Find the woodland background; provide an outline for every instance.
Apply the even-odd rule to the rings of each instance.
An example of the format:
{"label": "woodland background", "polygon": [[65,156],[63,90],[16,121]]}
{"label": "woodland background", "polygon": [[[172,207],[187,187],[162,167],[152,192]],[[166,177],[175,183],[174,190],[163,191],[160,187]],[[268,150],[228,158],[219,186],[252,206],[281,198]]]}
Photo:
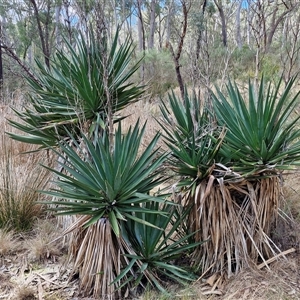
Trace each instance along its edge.
{"label": "woodland background", "polygon": [[198,1],[176,0],[163,1],[127,0],[74,0],[70,1],[38,0],[14,1],[2,0],[0,6],[0,32],[1,46],[0,67],[0,80],[3,85],[2,93],[3,101],[11,101],[9,96],[24,84],[20,76],[25,73],[31,76],[35,59],[43,60],[47,66],[51,66],[51,59],[56,49],[64,49],[64,38],[72,43],[79,30],[86,33],[89,27],[101,30],[106,29],[111,38],[119,25],[121,29],[120,43],[123,37],[129,36],[136,46],[135,51],[136,59],[144,58],[137,81],[147,82],[152,96],[163,95],[168,89],[179,86],[182,93],[184,84],[198,91],[202,88],[209,88],[218,81],[222,85],[226,78],[237,79],[241,82],[252,78],[257,79],[263,73],[266,79],[277,80],[282,74],[286,83],[299,70],[300,32],[300,2],[295,0],[256,1],[246,0],[230,0]]}

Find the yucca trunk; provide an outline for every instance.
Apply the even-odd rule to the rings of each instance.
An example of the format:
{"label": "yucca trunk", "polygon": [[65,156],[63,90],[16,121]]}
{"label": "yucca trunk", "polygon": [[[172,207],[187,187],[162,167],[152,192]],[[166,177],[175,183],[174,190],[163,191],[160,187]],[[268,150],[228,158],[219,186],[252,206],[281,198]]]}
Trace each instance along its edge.
{"label": "yucca trunk", "polygon": [[197,187],[193,196],[190,192],[184,195],[183,199],[185,203],[194,205],[189,220],[189,224],[191,231],[197,231],[195,237],[196,241],[207,241],[194,252],[194,261],[202,266],[204,273],[205,271],[226,273],[229,277],[234,273],[238,273],[243,267],[255,262],[259,259],[263,261],[278,253],[279,250],[270,238],[271,230],[277,219],[277,212],[281,195],[281,188],[278,176],[269,177],[250,180],[242,180],[235,182],[224,182],[223,178],[217,178],[211,175],[207,181],[202,181]]}
{"label": "yucca trunk", "polygon": [[83,226],[90,220],[89,216],[77,217],[77,222],[68,230],[72,231],[69,249],[70,261],[75,261],[72,271],[72,276],[77,272],[79,275],[80,293],[85,296],[91,296],[110,300],[121,299],[121,289],[117,289],[120,283],[112,284],[121,271],[128,263],[123,255],[125,251],[121,243],[120,239],[116,237],[107,218],[102,218],[92,225],[86,228]]}

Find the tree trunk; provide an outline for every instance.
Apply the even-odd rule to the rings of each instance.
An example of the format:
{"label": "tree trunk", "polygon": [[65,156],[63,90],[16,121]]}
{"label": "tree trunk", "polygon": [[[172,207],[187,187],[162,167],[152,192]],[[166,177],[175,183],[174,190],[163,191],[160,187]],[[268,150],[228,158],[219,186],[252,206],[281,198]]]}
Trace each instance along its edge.
{"label": "tree trunk", "polygon": [[[34,12],[34,15],[37,23],[39,36],[40,38],[45,63],[48,68],[50,68],[50,62],[49,55],[50,57],[49,49],[49,45],[47,45],[47,42],[49,37],[48,30],[44,33],[43,31],[38,9],[37,4],[35,0],[30,0],[31,5],[32,4]],[[47,15],[46,24],[49,20],[49,11]],[[50,8],[50,1],[48,1],[48,8]]]}
{"label": "tree trunk", "polygon": [[144,24],[142,12],[141,8],[143,0],[137,0],[137,4],[138,22],[137,21],[138,28],[138,32],[139,46],[139,50],[141,51],[145,51],[145,35]]}
{"label": "tree trunk", "polygon": [[56,43],[56,47],[60,48],[61,43],[61,39],[60,24],[60,18],[61,6],[59,5],[58,4],[55,8],[55,35]]}
{"label": "tree trunk", "polygon": [[[143,18],[141,9],[142,3],[143,0],[137,0],[137,4],[138,20],[138,30],[139,48],[140,52],[145,52],[145,34]],[[145,68],[144,64],[142,61],[140,69],[141,71],[141,78],[143,82],[144,80],[144,76],[145,76],[144,72],[144,68]]]}
{"label": "tree trunk", "polygon": [[170,1],[168,7],[168,12],[166,18],[166,46],[168,46],[170,42],[171,30],[171,18],[173,14],[174,5],[174,1]]}
{"label": "tree trunk", "polygon": [[242,6],[243,2],[243,0],[240,0],[236,14],[236,42],[239,49],[243,48],[242,47],[241,31],[240,16]]}
{"label": "tree trunk", "polygon": [[4,78],[3,74],[3,70],[2,53],[2,23],[0,19],[0,102],[3,102],[4,98],[3,100],[3,82]]}
{"label": "tree trunk", "polygon": [[184,102],[184,84],[182,76],[180,70],[181,65],[180,64],[180,58],[182,51],[185,36],[186,36],[187,29],[188,13],[189,7],[188,9],[185,0],[181,0],[182,5],[183,13],[182,31],[180,36],[176,53],[175,53],[171,43],[167,44],[171,52],[175,66],[175,70],[181,94],[182,99]]}
{"label": "tree trunk", "polygon": [[227,28],[225,16],[224,11],[222,4],[222,3],[217,0],[214,0],[215,4],[216,5],[219,12],[220,17],[222,26],[222,42],[224,47],[227,47]]}
{"label": "tree trunk", "polygon": [[[200,51],[200,45],[202,38],[203,31],[201,27],[198,31],[198,33],[196,45],[196,57],[197,61],[199,59]],[[204,0],[203,4],[202,5],[202,25],[204,21],[205,8],[206,10],[207,4],[207,0]]]}
{"label": "tree trunk", "polygon": [[155,23],[155,14],[156,4],[156,0],[151,0],[150,13],[150,27],[149,34],[148,49],[153,49],[154,45],[154,41]]}
{"label": "tree trunk", "polygon": [[64,16],[65,27],[66,25],[69,41],[71,44],[72,40],[72,35],[71,20],[69,10],[70,5],[69,1],[64,0],[63,2],[64,6],[64,10],[65,18]]}
{"label": "tree trunk", "polygon": [[251,22],[253,14],[251,14],[251,10],[250,6],[251,4],[251,0],[248,0],[247,3],[248,6],[247,11],[246,23],[247,33],[247,44],[250,48],[251,31]]}

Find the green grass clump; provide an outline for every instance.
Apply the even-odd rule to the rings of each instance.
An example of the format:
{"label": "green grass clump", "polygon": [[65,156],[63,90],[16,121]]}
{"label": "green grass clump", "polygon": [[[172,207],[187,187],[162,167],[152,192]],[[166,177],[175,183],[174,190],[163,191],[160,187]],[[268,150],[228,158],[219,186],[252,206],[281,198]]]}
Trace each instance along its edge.
{"label": "green grass clump", "polygon": [[31,229],[33,223],[43,212],[43,207],[37,203],[40,199],[41,195],[37,191],[44,187],[48,178],[48,171],[41,167],[36,165],[32,160],[35,160],[34,156],[27,157],[27,158],[12,154],[11,148],[13,144],[5,142],[3,137],[2,144],[2,154],[0,158],[0,228],[3,228],[20,232]]}

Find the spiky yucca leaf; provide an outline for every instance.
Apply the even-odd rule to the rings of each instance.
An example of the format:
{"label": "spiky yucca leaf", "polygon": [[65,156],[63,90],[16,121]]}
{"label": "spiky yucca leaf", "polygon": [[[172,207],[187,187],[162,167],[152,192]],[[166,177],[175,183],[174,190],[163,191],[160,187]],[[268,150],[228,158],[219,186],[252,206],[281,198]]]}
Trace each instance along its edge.
{"label": "spiky yucca leaf", "polygon": [[107,97],[105,89],[105,79],[107,81],[113,113],[117,112],[138,99],[143,92],[140,87],[128,82],[138,67],[139,63],[131,65],[132,44],[127,38],[122,45],[118,47],[118,38],[119,32],[117,31],[110,49],[106,39],[99,41],[90,31],[88,39],[82,34],[76,39],[75,47],[65,39],[66,50],[57,50],[49,69],[40,62],[37,62],[38,70],[35,75],[39,82],[28,78],[30,89],[29,106],[23,111],[14,110],[22,122],[10,120],[10,124],[27,135],[8,133],[13,138],[23,142],[41,145],[41,148],[57,145],[60,141],[69,137],[68,131],[75,137],[80,134],[80,130],[88,131],[90,136],[97,137],[107,123]]}
{"label": "spiky yucca leaf", "polygon": [[227,127],[227,132],[222,149],[222,155],[229,157],[231,161],[230,166],[235,170],[246,176],[252,176],[264,172],[272,172],[275,170],[280,170],[289,169],[296,165],[299,165],[300,159],[300,132],[296,128],[296,123],[300,116],[293,118],[292,113],[298,104],[298,99],[299,93],[292,94],[293,88],[296,78],[292,78],[285,87],[282,92],[280,91],[282,80],[273,88],[271,83],[266,86],[262,77],[259,87],[259,90],[256,92],[253,84],[249,81],[247,101],[243,96],[237,85],[230,82],[227,87],[228,96],[224,95],[217,87],[217,94],[212,94],[215,111],[219,125]]}
{"label": "spiky yucca leaf", "polygon": [[[84,137],[85,148],[83,150],[74,140],[74,144],[80,149],[75,150],[66,143],[60,146],[61,150],[69,158],[65,160],[64,155],[56,152],[64,160],[59,162],[67,173],[62,173],[53,168],[51,171],[57,174],[58,178],[55,182],[58,188],[46,193],[63,200],[50,202],[58,206],[52,209],[61,215],[90,215],[90,220],[85,226],[93,224],[103,217],[108,218],[116,235],[119,236],[119,221],[129,219],[144,223],[145,221],[137,217],[137,212],[160,213],[140,206],[140,204],[151,200],[162,202],[164,199],[150,195],[150,191],[164,180],[159,177],[159,169],[166,156],[159,154],[158,149],[153,150],[160,135],[157,134],[141,155],[139,149],[141,144],[141,140],[144,133],[146,124],[140,130],[138,121],[134,127],[129,129],[125,135],[122,134],[122,129],[120,123],[115,135],[113,149],[110,143],[108,133],[104,132],[103,137],[99,138],[95,144]],[[154,226],[149,223],[148,226]]]}
{"label": "spiky yucca leaf", "polygon": [[[130,260],[129,267],[125,268],[115,280],[119,280],[127,275],[127,282],[131,282],[133,285],[145,288],[144,281],[157,289],[166,292],[164,285],[166,280],[173,280],[179,283],[186,283],[195,279],[195,275],[192,271],[180,266],[175,263],[184,259],[189,260],[189,254],[193,249],[201,244],[201,242],[188,243],[189,239],[195,233],[190,233],[187,235],[178,232],[182,230],[181,226],[190,210],[186,210],[181,214],[175,214],[176,210],[176,206],[167,202],[162,205],[155,201],[144,203],[141,206],[150,211],[160,211],[165,214],[149,214],[141,212],[136,213],[137,217],[145,221],[142,223],[138,223],[131,220],[122,223],[122,236],[129,253],[124,255]],[[153,224],[155,228],[145,225],[147,223]],[[134,275],[130,276],[131,271]]]}
{"label": "spiky yucca leaf", "polygon": [[201,108],[199,99],[195,96],[190,96],[186,92],[184,104],[177,98],[174,93],[169,94],[169,102],[170,108],[163,102],[160,107],[163,118],[159,122],[163,130],[165,141],[170,151],[168,162],[173,170],[179,175],[185,178],[180,181],[180,185],[188,186],[194,189],[199,182],[209,176],[214,169],[216,160],[219,162],[223,160],[218,154],[225,132],[223,129],[213,125],[210,119],[210,113],[206,107]]}

